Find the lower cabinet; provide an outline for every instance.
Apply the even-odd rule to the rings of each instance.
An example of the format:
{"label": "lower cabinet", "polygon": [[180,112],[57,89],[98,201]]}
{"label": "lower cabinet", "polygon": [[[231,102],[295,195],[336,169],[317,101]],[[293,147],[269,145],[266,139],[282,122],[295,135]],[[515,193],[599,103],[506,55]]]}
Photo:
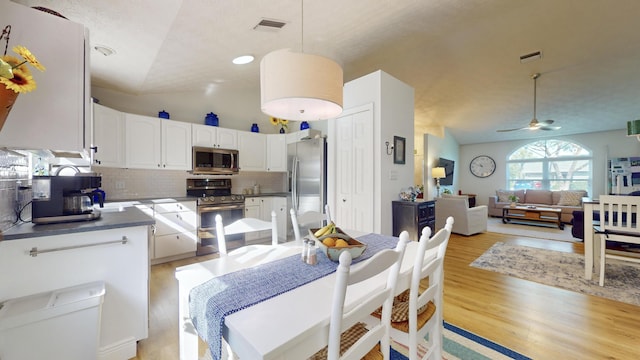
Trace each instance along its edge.
{"label": "lower cabinet", "polygon": [[[106,288],[102,309],[98,354],[97,360],[115,360],[135,358],[137,349],[136,341],[148,338],[149,291],[148,287],[149,273],[148,243],[149,233],[149,226],[134,226],[131,227],[30,238],[0,242],[0,293],[0,301],[96,281],[104,281]],[[39,251],[50,250],[30,257],[30,251],[35,248]],[[112,241],[127,240],[125,244]]]}
{"label": "lower cabinet", "polygon": [[[276,214],[278,231],[278,237],[280,242],[285,242],[287,235],[287,219],[286,215],[288,214],[286,209],[287,201],[286,197],[268,197],[251,197],[245,199],[245,217],[257,218],[268,221],[271,221],[271,212],[275,210]],[[261,231],[259,232],[249,233],[245,234],[245,244],[258,243],[262,243],[271,240],[271,231]]]}
{"label": "lower cabinet", "polygon": [[184,201],[182,202],[175,202],[153,203],[155,221],[156,221],[152,245],[153,250],[150,263],[155,264],[195,256],[197,245],[197,214],[195,201]]}
{"label": "lower cabinet", "polygon": [[414,241],[418,241],[425,227],[430,227],[432,234],[435,232],[435,201],[412,202],[408,201],[392,201],[393,235],[398,236],[403,231],[408,231],[410,239]]}

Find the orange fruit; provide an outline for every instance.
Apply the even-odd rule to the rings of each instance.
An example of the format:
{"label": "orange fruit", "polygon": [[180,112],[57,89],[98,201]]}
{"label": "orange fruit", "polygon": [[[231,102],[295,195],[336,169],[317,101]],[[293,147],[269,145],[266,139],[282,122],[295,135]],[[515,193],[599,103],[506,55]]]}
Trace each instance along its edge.
{"label": "orange fruit", "polygon": [[336,239],[331,237],[330,237],[323,239],[322,242],[325,245],[329,247],[331,247],[335,246],[336,242]]}
{"label": "orange fruit", "polygon": [[348,242],[346,240],[342,239],[338,239],[335,244],[335,247],[345,247],[349,246]]}

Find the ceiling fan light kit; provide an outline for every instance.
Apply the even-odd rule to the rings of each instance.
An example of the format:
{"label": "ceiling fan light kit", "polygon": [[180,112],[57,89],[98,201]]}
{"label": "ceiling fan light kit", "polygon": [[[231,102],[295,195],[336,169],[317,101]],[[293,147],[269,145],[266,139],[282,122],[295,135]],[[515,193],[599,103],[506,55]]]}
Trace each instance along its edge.
{"label": "ceiling fan light kit", "polygon": [[500,129],[496,132],[508,132],[522,130],[556,130],[560,129],[560,126],[551,126],[554,122],[554,120],[550,120],[538,121],[536,114],[537,88],[537,80],[541,74],[535,73],[531,75],[531,78],[534,82],[534,90],[533,113],[533,117],[527,126],[519,128],[509,129]]}

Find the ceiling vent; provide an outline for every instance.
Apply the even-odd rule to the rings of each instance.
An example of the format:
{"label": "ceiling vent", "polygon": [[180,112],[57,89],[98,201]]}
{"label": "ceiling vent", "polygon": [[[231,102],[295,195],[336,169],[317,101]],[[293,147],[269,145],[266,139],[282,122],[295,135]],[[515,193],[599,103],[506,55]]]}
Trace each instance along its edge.
{"label": "ceiling vent", "polygon": [[268,31],[272,32],[281,30],[286,24],[286,22],[279,20],[271,19],[267,19],[263,18],[253,29],[255,30],[264,31]]}
{"label": "ceiling vent", "polygon": [[542,54],[541,51],[538,51],[523,55],[520,56],[520,61],[522,64],[534,61],[536,61],[542,58]]}

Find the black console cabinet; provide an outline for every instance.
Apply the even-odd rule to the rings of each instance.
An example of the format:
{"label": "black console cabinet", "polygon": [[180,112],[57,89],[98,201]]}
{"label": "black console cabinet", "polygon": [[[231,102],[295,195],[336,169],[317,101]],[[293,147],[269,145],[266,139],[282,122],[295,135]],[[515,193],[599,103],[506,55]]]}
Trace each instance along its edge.
{"label": "black console cabinet", "polygon": [[433,235],[435,231],[435,200],[418,202],[402,201],[392,201],[393,230],[393,235],[398,236],[404,230],[408,231],[410,239],[414,241],[418,241],[424,227],[430,227]]}

